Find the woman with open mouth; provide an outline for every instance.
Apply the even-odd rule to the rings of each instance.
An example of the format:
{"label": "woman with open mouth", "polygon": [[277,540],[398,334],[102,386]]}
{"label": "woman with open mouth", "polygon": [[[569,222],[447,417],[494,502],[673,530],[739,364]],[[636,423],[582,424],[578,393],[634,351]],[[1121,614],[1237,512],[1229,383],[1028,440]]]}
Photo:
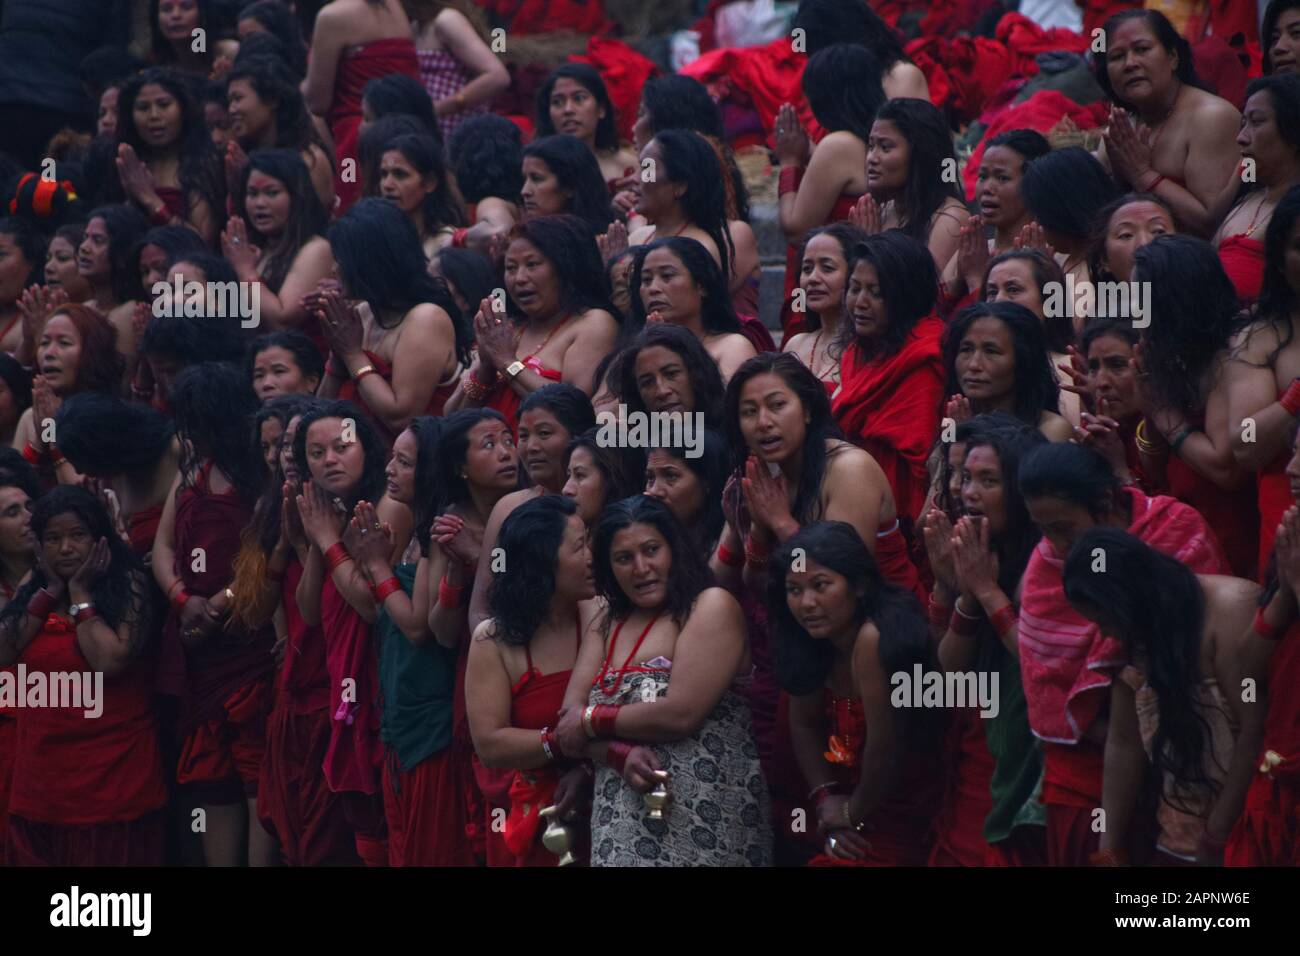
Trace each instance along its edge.
{"label": "woman with open mouth", "polygon": [[[638,495],[607,507],[595,532],[592,559],[597,592],[607,600],[607,610],[586,634],[567,690],[555,738],[564,757],[593,760],[596,766],[592,814],[592,865],[597,866],[770,866],[773,861],[767,790],[759,763],[750,711],[737,684],[752,668],[742,608],[725,589],[709,586],[707,570],[670,511],[656,499]],[[670,794],[660,820],[650,815],[643,795],[662,784]]]}
{"label": "woman with open mouth", "polygon": [[18,866],[161,866],[164,860],[166,788],[155,714],[151,668],[136,664],[147,643],[151,601],[146,574],[95,495],[77,486],[58,487],[36,504],[31,516],[38,565],[0,613],[0,666],[22,664],[30,671],[95,678],[98,714],[84,698],[78,708],[63,700],[23,710],[14,747],[7,827],[8,864]]}
{"label": "woman with open mouth", "polygon": [[591,396],[596,389],[596,369],[615,344],[619,329],[596,242],[581,219],[570,214],[525,220],[512,230],[504,261],[506,301],[503,311],[492,297],[481,300],[474,322],[478,354],[446,406],[448,411],[480,405],[495,408],[514,424],[521,400],[551,382],[564,382]]}
{"label": "woman with open mouth", "polygon": [[221,237],[222,252],[245,286],[260,285],[258,304],[258,328],[266,331],[291,330],[317,331],[303,299],[335,270],[329,242],[323,237],[328,225],[328,214],[312,188],[309,173],[297,151],[286,149],[257,150],[244,166],[237,195],[242,197],[242,216],[231,217]]}
{"label": "woman with open mouth", "polygon": [[155,225],[184,224],[194,229],[209,244],[218,236],[225,199],[225,184],[216,152],[203,123],[203,114],[179,75],[160,69],[150,69],[126,81],[120,95],[116,174],[108,178],[107,194],[112,200],[131,202]]}
{"label": "woman with open mouth", "polygon": [[691,332],[707,350],[725,383],[743,362],[757,354],[754,344],[744,333],[734,310],[721,272],[702,243],[684,236],[669,236],[634,249],[634,261],[629,280],[633,326],[643,326],[647,323],[662,322],[680,326]]}
{"label": "woman with open mouth", "polygon": [[807,330],[790,336],[781,350],[794,353],[822,382],[833,398],[840,384],[840,363],[845,345],[842,335],[845,287],[848,280],[848,264],[852,249],[867,235],[848,223],[838,222],[809,231],[799,251],[800,268],[798,286],[805,298]]}
{"label": "woman with open mouth", "polygon": [[[582,643],[604,609],[596,598],[588,527],[579,516],[574,499],[550,496],[529,501],[516,510],[503,525],[499,542],[507,558],[504,570],[493,578],[489,600],[492,616],[479,627],[471,644],[465,686],[474,749],[482,764],[489,823],[505,814],[505,827],[487,825],[488,866],[556,866],[561,858],[541,845],[544,825],[536,810],[554,804],[558,821],[578,821],[590,801],[590,776],[585,762],[565,759],[555,735],[565,696]],[[585,820],[572,849],[585,860]]]}
{"label": "woman with open mouth", "polygon": [[[1179,230],[1205,237],[1210,236],[1224,213],[1219,201],[1235,174],[1240,157],[1236,142],[1242,114],[1229,102],[1205,90],[1196,72],[1190,45],[1160,10],[1119,11],[1103,24],[1104,53],[1093,55],[1093,74],[1112,104],[1110,122],[1104,137],[1104,155],[1115,175],[1136,191],[1155,193],[1171,205]],[[1139,126],[1145,127],[1146,136],[1140,135]]]}
{"label": "woman with open mouth", "polygon": [[726,521],[723,505],[723,492],[729,476],[730,452],[722,433],[706,428],[700,437],[700,453],[692,456],[683,445],[665,441],[651,448],[645,466],[644,494],[662,501],[675,516],[706,562],[710,560],[716,549]]}
{"label": "woman with open mouth", "polygon": [[620,144],[614,107],[600,73],[588,64],[565,63],[554,70],[538,90],[535,126],[538,139],[560,133],[574,137],[583,143],[597,161],[602,178],[608,185],[606,192],[594,194],[605,199],[608,209],[608,197],[613,185],[625,180],[637,171],[637,158],[634,152]]}

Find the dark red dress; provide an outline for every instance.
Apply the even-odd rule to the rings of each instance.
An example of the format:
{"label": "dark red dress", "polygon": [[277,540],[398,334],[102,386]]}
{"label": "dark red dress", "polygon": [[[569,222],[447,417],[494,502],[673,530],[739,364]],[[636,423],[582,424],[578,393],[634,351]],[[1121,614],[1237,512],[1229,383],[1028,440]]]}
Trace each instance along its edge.
{"label": "dark red dress", "polygon": [[[386,445],[391,447],[397,436],[386,424],[371,412],[361,395],[356,381],[349,379],[340,385],[337,397],[341,400],[348,400],[358,405],[366,414],[384,439]],[[457,383],[453,382],[440,384],[436,387],[425,410],[422,414],[434,416],[442,416],[446,401],[454,391]],[[380,376],[392,386],[392,365],[375,353],[366,350],[365,354],[369,363],[373,365]]]}

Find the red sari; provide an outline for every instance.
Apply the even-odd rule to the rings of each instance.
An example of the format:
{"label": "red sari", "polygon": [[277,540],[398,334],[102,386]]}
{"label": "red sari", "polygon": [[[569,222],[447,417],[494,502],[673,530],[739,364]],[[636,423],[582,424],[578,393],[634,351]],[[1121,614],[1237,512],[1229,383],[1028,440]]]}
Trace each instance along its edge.
{"label": "red sari", "polygon": [[[517,414],[523,399],[510,387],[509,382],[501,381],[495,388],[486,403],[486,407],[492,408],[501,413],[516,432],[518,427]],[[543,366],[535,357],[531,355],[521,361],[527,367],[550,381],[559,382],[563,379],[560,371]]]}
{"label": "red sari", "polygon": [[[199,802],[217,805],[236,803],[255,795],[265,748],[265,716],[269,708],[274,662],[272,655],[273,635],[269,627],[251,633],[233,625],[219,630],[197,647],[183,651],[182,745],[177,772],[178,783],[195,785],[194,793]],[[194,484],[182,489],[177,497],[174,528],[174,570],[191,595],[208,598],[225,588],[241,542],[241,531],[252,522],[252,510],[233,489],[219,494],[209,491],[210,464],[204,464]],[[165,672],[160,684],[165,693],[171,689],[176,651],[181,648],[179,615],[173,608],[164,627],[160,667]],[[194,555],[201,551],[205,559],[201,570],[195,571]]]}
{"label": "red sari", "polygon": [[1247,305],[1258,299],[1261,290],[1265,265],[1263,243],[1244,234],[1223,237],[1218,247],[1217,252],[1225,271],[1232,283],[1242,304]]}
{"label": "red sari", "polygon": [[[1193,470],[1181,459],[1171,455],[1166,466],[1166,480],[1170,494],[1195,508],[1217,533],[1233,575],[1254,580],[1257,572],[1260,521],[1258,511],[1257,489],[1249,482],[1237,490],[1225,490]],[[1203,428],[1203,417],[1188,417],[1193,428]]]}
{"label": "red sari", "polygon": [[946,746],[947,756],[944,762],[947,773],[944,797],[934,826],[934,846],[929,859],[929,866],[981,867],[987,865],[992,850],[983,834],[984,822],[992,809],[991,784],[995,763],[988,749],[986,735],[977,707],[959,709],[950,725]]}
{"label": "red sari", "polygon": [[[362,101],[365,86],[371,80],[391,74],[406,75],[419,82],[419,65],[414,44],[410,38],[403,37],[380,40],[343,50],[337,67],[333,101],[325,117],[334,141],[336,157],[335,190],[339,200],[337,214],[342,216],[359,196],[361,191],[358,151],[359,128],[363,118]],[[344,179],[344,161],[348,161],[354,174],[349,182]]]}
{"label": "red sari", "polygon": [[[151,677],[138,660],[116,677],[103,677],[99,716],[88,720],[86,707],[43,706],[23,710],[17,725],[6,854],[10,865],[110,866],[163,864],[163,818],[159,812],[167,800],[156,721],[151,704]],[[19,659],[29,672],[93,674],[78,643],[74,623],[53,613]]]}
{"label": "red sari", "polygon": [[[558,865],[559,857],[542,846],[540,837],[545,828],[537,814],[543,808],[552,803],[559,776],[556,767],[552,764],[538,768],[516,771],[509,775],[509,809],[503,834],[490,824],[498,808],[490,808],[487,844],[488,865],[511,867],[552,867]],[[530,648],[525,644],[526,670],[511,689],[511,727],[541,732],[544,727],[556,727],[572,669],[543,675],[533,664]],[[581,629],[579,625],[576,637],[580,649]]]}
{"label": "red sari", "polygon": [[277,680],[274,706],[267,721],[267,745],[258,786],[257,813],[266,831],[276,836],[285,866],[353,865],[359,862],[353,834],[348,824],[341,799],[327,787],[322,768],[330,739],[330,686],[321,629],[306,623],[296,603],[296,589],[304,568],[295,558],[287,565],[280,589],[288,638]]}
{"label": "red sari", "polygon": [[932,316],[920,320],[897,354],[884,359],[863,361],[857,342],[849,344],[841,361],[841,387],[831,405],[837,424],[853,442],[868,451],[883,469],[891,485],[900,522],[907,537],[924,504],[929,484],[927,459],[939,428],[944,382],[940,343],[944,328],[940,320]]}
{"label": "red sari", "polygon": [[1268,706],[1263,739],[1256,764],[1258,770],[1247,793],[1245,808],[1229,837],[1224,859],[1227,866],[1300,866],[1300,694],[1295,690],[1300,684],[1300,624],[1293,624],[1282,637],[1270,660]]}
{"label": "red sari", "polygon": [[[907,743],[900,773],[891,791],[870,815],[862,834],[869,844],[869,850],[862,860],[847,860],[819,853],[808,866],[924,866],[929,855],[932,822],[939,808],[942,779],[936,771],[937,750]],[[866,727],[860,699],[835,698],[829,691],[825,692],[827,717],[831,732],[827,757],[844,792],[851,792],[857,782],[862,745],[865,739]],[[828,759],[832,753],[839,753],[845,762],[833,762]]]}

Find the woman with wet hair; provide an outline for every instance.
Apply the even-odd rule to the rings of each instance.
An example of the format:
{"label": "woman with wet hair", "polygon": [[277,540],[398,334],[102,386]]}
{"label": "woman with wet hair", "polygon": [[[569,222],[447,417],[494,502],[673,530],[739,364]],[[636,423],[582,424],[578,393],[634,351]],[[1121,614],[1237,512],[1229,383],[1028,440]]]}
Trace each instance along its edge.
{"label": "woman with wet hair", "polygon": [[799,249],[799,270],[798,287],[804,298],[807,331],[790,334],[781,349],[795,354],[822,382],[832,398],[839,387],[841,360],[845,343],[842,336],[845,290],[848,280],[848,263],[854,247],[867,235],[844,221],[808,231]]}
{"label": "woman with wet hair", "polygon": [[1233,445],[1241,423],[1230,420],[1229,385],[1233,377],[1229,367],[1233,338],[1241,324],[1236,293],[1212,248],[1205,241],[1188,236],[1163,236],[1136,250],[1133,278],[1149,289],[1147,325],[1142,330],[1139,365],[1144,418],[1136,436],[1142,471],[1154,488],[1162,489],[1196,508],[1219,533],[1234,575],[1254,579],[1258,558],[1257,494],[1248,472],[1236,459]]}
{"label": "woman with wet hair", "polygon": [[901,37],[872,8],[835,0],[800,0],[792,25],[804,31],[807,54],[813,56],[832,44],[849,43],[862,46],[875,57],[879,65],[881,85],[889,98],[913,98],[929,100],[928,86],[924,74],[904,53]]}
{"label": "woman with wet hair", "polygon": [[522,217],[518,204],[523,184],[522,165],[522,145],[519,127],[503,117],[490,114],[465,120],[448,142],[448,158],[462,196],[467,204],[469,228],[459,242],[470,248],[485,249],[492,236],[507,234]]}
{"label": "woman with wet hair", "polygon": [[943,392],[942,323],[932,312],[938,292],[936,269],[924,244],[894,229],[879,235],[871,236],[853,248],[849,263],[841,337],[844,344],[840,388],[831,404],[837,425],[854,442],[864,448],[887,474],[899,517],[906,528],[920,515],[928,482],[926,464],[934,434],[938,431]]}
{"label": "woman with wet hair", "polygon": [[23,314],[20,304],[24,291],[39,282],[43,275],[48,243],[44,236],[23,218],[0,218],[0,351],[10,353],[18,352],[22,344],[24,328],[22,322]]}
{"label": "woman with wet hair", "polygon": [[1140,9],[1117,12],[1103,24],[1104,52],[1092,55],[1094,76],[1113,106],[1104,141],[1106,159],[1117,177],[1134,189],[1158,194],[1172,205],[1179,230],[1202,236],[1212,235],[1222,213],[1215,210],[1216,201],[1235,173],[1240,156],[1234,144],[1242,116],[1232,104],[1208,91],[1196,73],[1191,47],[1161,11]]}
{"label": "woman with wet hair", "polygon": [[30,527],[37,546],[37,566],[0,613],[0,666],[16,664],[34,676],[90,672],[103,683],[93,710],[55,705],[25,709],[17,722],[7,820],[7,861],[13,866],[157,866],[163,864],[166,792],[150,669],[138,661],[145,648],[151,612],[146,574],[95,495],[80,487],[60,487],[39,501],[33,510]]}
{"label": "woman with wet hair", "polygon": [[719,430],[723,427],[725,386],[717,364],[701,342],[688,328],[665,322],[654,322],[645,324],[620,356],[617,391],[619,401],[627,406],[629,412],[674,412],[703,414],[706,426]]}
{"label": "woman with wet hair", "polygon": [[[565,450],[573,439],[596,426],[596,417],[589,398],[580,389],[561,383],[554,383],[544,386],[528,396],[520,406],[517,446],[525,487],[504,496],[493,505],[483,527],[481,553],[491,554],[505,518],[523,502],[539,496],[560,494],[566,481],[563,459]],[[488,615],[488,591],[492,572],[488,562],[479,561],[471,574],[473,588],[468,606],[468,624],[471,634]],[[463,575],[454,584],[462,590],[465,582]],[[461,573],[469,568],[457,568]]]}
{"label": "woman with wet hair", "polygon": [[626,180],[637,171],[637,156],[619,143],[615,110],[599,72],[591,66],[583,63],[565,63],[554,69],[537,91],[535,126],[538,139],[559,133],[575,137],[585,145],[598,162],[602,178],[606,183],[613,184]]}
{"label": "woman with wet hair", "polygon": [[565,481],[560,494],[576,501],[578,517],[587,525],[594,526],[606,505],[640,492],[646,454],[641,449],[620,447],[617,443],[605,443],[600,429],[591,429],[573,438],[565,449],[563,462]]}
{"label": "woman with wet hair", "polygon": [[411,134],[398,137],[388,142],[381,157],[373,189],[368,190],[368,195],[377,195],[397,205],[417,229],[426,259],[430,259],[441,249],[451,244],[455,230],[466,225],[464,209],[454,182],[443,159],[440,145],[431,137]]}
{"label": "woman with wet hair", "polygon": [[339,200],[338,213],[345,213],[362,193],[358,178],[342,176],[348,162],[357,158],[357,141],[363,119],[363,95],[370,80],[397,74],[418,84],[418,64],[409,18],[399,0],[337,0],[321,8],[313,23],[307,75],[301,90],[308,109],[328,123],[335,151],[336,169],[335,192]]}
{"label": "woman with wet hair", "polygon": [[249,345],[246,362],[246,372],[254,393],[264,402],[284,395],[314,395],[324,372],[324,365],[319,351],[311,340],[301,333],[291,332],[273,332],[258,337]]}
{"label": "woman with wet hair", "polygon": [[[296,509],[308,547],[295,598],[305,624],[321,628],[330,697],[331,728],[323,760],[324,778],[331,792],[338,794],[354,836],[356,853],[369,866],[387,866],[388,856],[381,778],[380,708],[377,663],[372,633],[381,604],[358,560],[359,532],[349,521],[360,502],[376,502],[384,492],[387,451],[377,431],[354,403],[334,400],[316,403],[305,411],[295,427],[293,454],[302,490],[283,506]],[[355,693],[343,694],[345,686]]]}
{"label": "woman with wet hair", "polygon": [[726,520],[723,504],[723,492],[730,474],[730,452],[723,434],[707,427],[699,436],[698,454],[683,444],[662,441],[650,448],[645,464],[644,495],[662,500],[696,544],[707,562],[714,554]]}
{"label": "woman with wet hair", "polygon": [[426,262],[414,227],[394,204],[372,198],[363,200],[329,228],[328,239],[337,266],[341,290],[322,283],[305,304],[319,318],[332,352],[320,390],[322,397],[356,399],[391,441],[417,413],[441,414],[448,397],[453,395],[463,365],[468,363],[471,332],[443,282],[428,275]]}
{"label": "woman with wet hair", "polygon": [[590,150],[576,136],[554,135],[537,139],[523,149],[521,166],[523,181],[520,192],[521,208],[525,219],[569,213],[586,222],[594,237],[606,232],[614,218],[607,197],[601,187],[601,171]]}
{"label": "woman with wet hair", "polygon": [[1073,427],[1060,414],[1059,388],[1047,349],[1041,320],[1028,309],[1013,302],[980,303],[963,310],[946,328],[944,339],[945,390],[949,395],[944,414],[956,421],[992,411],[1006,411],[1042,432],[1049,441],[1069,441],[1073,436]]}
{"label": "woman with wet hair", "polygon": [[933,653],[923,613],[914,594],[885,580],[855,528],[843,522],[823,521],[803,526],[776,554],[766,599],[774,638],[776,673],[789,698],[789,724],[794,753],[815,807],[818,836],[824,840],[822,852],[811,865],[923,865],[928,854],[931,821],[938,804],[940,777],[934,772],[942,720],[932,711],[895,710],[891,705],[892,675],[933,668]]}
{"label": "woman with wet hair", "polygon": [[[149,0],[150,59],[154,64],[171,67],[189,79],[206,78],[212,70],[215,56],[215,41],[218,13],[215,0]],[[200,50],[195,50],[195,30],[214,42],[212,48],[205,42]]]}
{"label": "woman with wet hair", "polygon": [[471,304],[482,302],[499,283],[491,261],[486,255],[470,249],[449,247],[440,250],[429,262],[429,274],[446,282],[449,292],[464,316],[472,313]]}
{"label": "woman with wet hair", "polygon": [[138,270],[132,260],[132,251],[148,230],[148,222],[134,205],[116,204],[98,207],[90,213],[81,244],[77,249],[78,273],[91,286],[92,296],[83,304],[94,309],[104,316],[116,331],[117,348],[130,368],[134,359],[136,335],[134,317],[137,302],[143,298]]}
{"label": "woman with wet hair", "polygon": [[290,8],[276,0],[258,0],[242,7],[237,13],[236,28],[241,44],[259,33],[269,34],[281,42],[285,50],[287,64],[299,79],[305,75],[307,63],[306,59],[307,49],[300,24]]}
{"label": "woman with wet hair", "polygon": [[[750,666],[743,612],[734,598],[722,588],[710,586],[706,569],[667,506],[654,499],[637,495],[607,507],[595,531],[592,558],[597,593],[608,601],[604,616],[585,633],[553,738],[562,754],[572,759],[587,758],[597,762],[592,814],[592,862],[593,866],[772,865],[772,846],[766,785],[760,768],[749,708],[737,691],[736,681]],[[663,781],[671,793],[674,824],[664,828],[647,819],[643,795]],[[697,827],[706,827],[714,839],[702,842],[693,836]]]}
{"label": "woman with wet hair", "polygon": [[523,503],[503,524],[499,545],[507,556],[504,570],[493,578],[489,601],[492,616],[480,625],[470,643],[466,685],[470,727],[479,761],[500,784],[487,802],[507,811],[504,833],[489,827],[488,866],[556,866],[560,859],[541,844],[542,824],[535,809],[554,804],[561,821],[577,817],[589,780],[584,763],[564,759],[554,735],[584,635],[592,629],[600,613],[593,582],[589,532],[572,498],[549,496]]}
{"label": "woman with wet hair", "polygon": [[[1161,797],[1156,814],[1159,827],[1154,863],[1222,865],[1226,841],[1244,806],[1264,725],[1267,699],[1238,693],[1246,680],[1257,681],[1265,675],[1254,666],[1252,650],[1259,638],[1251,622],[1258,609],[1261,587],[1251,582],[1218,575],[1201,575],[1118,529],[1096,528],[1083,533],[1065,560],[1063,580],[1066,597],[1078,612],[1113,635],[1122,646],[1126,665],[1111,686],[1102,805],[1107,821],[1094,862],[1125,865],[1130,859],[1125,844],[1132,840],[1148,762],[1161,774]],[[1105,558],[1105,570],[1098,569],[1098,554]]]}
{"label": "woman with wet hair", "polygon": [[[1098,213],[1090,234],[1088,260],[1089,273],[1096,279],[1128,282],[1132,278],[1133,252],[1159,236],[1177,234],[1172,210],[1162,198],[1149,193],[1128,193],[1105,205]],[[1124,320],[1127,316],[1100,316]],[[1088,316],[1076,316],[1077,321],[1086,321]]]}
{"label": "woman with wet hair", "polygon": [[225,189],[219,162],[203,122],[203,115],[181,78],[167,70],[151,69],[127,80],[120,93],[118,108],[121,119],[117,137],[116,176],[108,177],[107,198],[133,203],[154,225],[181,224],[190,226],[208,242],[212,242],[220,230],[224,216]]}
{"label": "woman with wet hair", "polygon": [[447,410],[481,406],[493,407],[513,421],[521,400],[551,382],[565,382],[590,395],[595,392],[597,366],[614,344],[619,327],[595,241],[580,218],[566,215],[526,220],[512,230],[504,261],[507,313],[501,314],[489,297],[480,302],[473,322],[479,353],[446,405]]}
{"label": "woman with wet hair", "polygon": [[[172,398],[181,450],[180,470],[167,497],[152,550],[150,569],[172,607],[163,634],[161,691],[182,696],[181,753],[177,782],[192,785],[209,821],[202,844],[207,865],[270,865],[275,859],[274,843],[256,820],[254,795],[265,745],[262,704],[271,690],[273,666],[271,629],[246,628],[229,617],[231,566],[240,546],[240,530],[249,523],[261,485],[262,464],[248,439],[246,420],[257,404],[237,368],[209,361],[188,369],[178,378]],[[183,653],[184,673],[174,670],[176,652]]]}
{"label": "woman with wet hair", "polygon": [[298,152],[284,148],[254,151],[243,170],[238,191],[242,206],[229,221],[221,236],[222,252],[245,287],[258,286],[258,318],[271,330],[312,329],[312,317],[302,303],[305,296],[332,274],[334,260],[324,234],[328,226],[328,215],[311,186],[309,173]]}
{"label": "woman with wet hair", "polygon": [[288,149],[298,151],[309,172],[310,180],[322,207],[329,213],[334,209],[334,165],[313,125],[294,78],[277,59],[258,56],[240,60],[227,75],[225,86],[226,105],[233,142],[227,143],[223,157],[226,176],[232,195],[239,196],[242,168],[252,152],[267,149]]}
{"label": "woman with wet hair", "polygon": [[636,248],[629,280],[632,326],[639,327],[662,322],[681,326],[696,336],[717,366],[724,383],[742,363],[757,353],[752,341],[746,336],[732,306],[723,275],[702,243],[684,236],[668,236]]}

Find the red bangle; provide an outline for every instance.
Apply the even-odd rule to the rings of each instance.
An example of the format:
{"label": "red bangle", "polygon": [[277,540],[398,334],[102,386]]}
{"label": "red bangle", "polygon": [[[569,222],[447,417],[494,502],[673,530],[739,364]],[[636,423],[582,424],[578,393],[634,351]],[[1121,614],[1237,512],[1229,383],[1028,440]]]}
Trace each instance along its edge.
{"label": "red bangle", "polygon": [[929,619],[931,624],[937,627],[943,627],[948,625],[954,609],[952,606],[945,606],[936,601],[932,592],[929,602]]}
{"label": "red bangle", "polygon": [[26,610],[28,615],[43,621],[51,614],[58,603],[58,599],[46,589],[42,588],[35,592],[29,600]]}
{"label": "red bangle", "polygon": [[52,445],[48,447],[48,452],[54,465],[57,466],[63,463],[66,459],[58,449]]}
{"label": "red bangle", "polygon": [[948,623],[949,630],[960,636],[970,636],[976,633],[979,627],[980,619],[970,617],[961,613],[955,605]]}
{"label": "red bangle", "polygon": [[453,231],[450,245],[454,248],[464,248],[466,238],[469,228],[458,228]]}
{"label": "red bangle", "polygon": [[1294,379],[1283,394],[1278,400],[1279,404],[1287,411],[1290,416],[1294,417],[1300,414],[1300,377]]}
{"label": "red bangle", "polygon": [[445,577],[440,580],[438,592],[438,602],[441,607],[448,610],[456,610],[461,608],[464,586],[449,584]]}
{"label": "red bangle", "polygon": [[343,543],[339,541],[327,549],[324,553],[324,557],[327,563],[328,568],[331,573],[351,559]]}
{"label": "red bangle", "polygon": [[719,560],[723,565],[734,568],[743,566],[745,558],[744,553],[738,554],[730,550],[724,543],[720,542],[717,551],[717,556]]}
{"label": "red bangle", "polygon": [[1269,624],[1265,618],[1263,607],[1257,609],[1252,628],[1255,633],[1266,640],[1275,641],[1284,633],[1285,628]]}
{"label": "red bangle", "polygon": [[554,760],[556,755],[557,747],[554,733],[549,726],[542,729],[541,734],[541,740],[542,746],[548,760]]}
{"label": "red bangle", "polygon": [[1013,606],[1009,602],[993,614],[989,619],[997,635],[1002,636],[1018,624],[1018,616]]}
{"label": "red bangle", "polygon": [[152,225],[157,226],[165,226],[171,223],[172,216],[166,204],[162,203],[153,211],[149,215],[149,220]]}
{"label": "red bangle", "polygon": [[1147,186],[1142,188],[1142,191],[1153,195],[1159,184],[1165,181],[1166,177],[1157,173],[1156,178]]}
{"label": "red bangle", "polygon": [[770,556],[770,551],[760,546],[754,544],[751,536],[746,536],[745,541],[745,562],[750,566],[757,569],[763,568],[766,564]]}
{"label": "red bangle", "polygon": [[1128,865],[1127,853],[1121,850],[1108,849],[1094,852],[1089,855],[1089,862],[1092,866],[1103,867],[1122,867]]}
{"label": "red bangle", "polygon": [[185,605],[191,596],[187,590],[182,585],[169,600],[171,605],[178,613],[183,610]]}
{"label": "red bangle", "polygon": [[595,738],[610,738],[615,736],[615,722],[621,705],[603,704],[594,706],[591,713],[590,724],[592,732],[591,736]]}
{"label": "red bangle", "polygon": [[93,605],[89,605],[80,609],[74,617],[75,624],[79,625],[99,615]]}
{"label": "red bangle", "polygon": [[606,763],[621,776],[623,774],[626,761],[632,750],[634,745],[623,741],[612,741],[607,745]]}
{"label": "red bangle", "polygon": [[804,172],[803,167],[788,167],[781,169],[779,176],[778,195],[782,196],[787,194],[797,192],[802,180]]}
{"label": "red bangle", "polygon": [[22,457],[30,464],[35,466],[40,463],[42,456],[33,446],[29,441],[22,450]]}
{"label": "red bangle", "polygon": [[379,374],[377,369],[372,365],[367,365],[357,371],[353,377],[353,384],[359,387],[359,383],[368,375],[375,374]]}
{"label": "red bangle", "polygon": [[403,590],[400,580],[395,576],[391,576],[388,579],[373,587],[372,592],[374,598],[377,604],[382,605],[390,595]]}

